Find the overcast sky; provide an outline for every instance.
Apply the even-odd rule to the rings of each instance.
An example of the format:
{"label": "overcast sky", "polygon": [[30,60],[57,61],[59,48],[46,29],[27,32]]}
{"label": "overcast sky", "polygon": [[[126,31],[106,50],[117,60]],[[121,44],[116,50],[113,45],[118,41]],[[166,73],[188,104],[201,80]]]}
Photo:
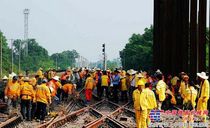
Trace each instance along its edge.
{"label": "overcast sky", "polygon": [[22,39],[24,34],[24,19],[23,10],[26,8],[30,9],[29,20],[29,38],[35,38],[40,44],[48,50],[50,55],[53,53],[75,49],[84,57],[91,61],[95,61],[99,60],[102,53],[102,43],[106,43],[106,50],[108,55],[108,59],[113,59],[119,57],[119,51],[123,49],[129,38],[134,33],[143,33],[145,28],[150,26],[153,22],[153,0],[1,0],[0,5],[0,28],[8,39]]}

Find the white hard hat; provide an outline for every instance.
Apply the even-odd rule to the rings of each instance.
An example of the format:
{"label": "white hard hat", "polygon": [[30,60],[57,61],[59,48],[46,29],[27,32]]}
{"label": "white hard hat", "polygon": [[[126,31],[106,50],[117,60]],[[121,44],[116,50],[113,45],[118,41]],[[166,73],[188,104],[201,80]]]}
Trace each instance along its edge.
{"label": "white hard hat", "polygon": [[53,76],[55,77],[51,78],[57,81],[59,81],[59,77],[57,76]]}
{"label": "white hard hat", "polygon": [[6,76],[5,76],[1,79],[6,80],[9,78]]}
{"label": "white hard hat", "polygon": [[197,76],[203,79],[208,79],[208,77],[205,72],[200,72],[202,73],[197,73]]}

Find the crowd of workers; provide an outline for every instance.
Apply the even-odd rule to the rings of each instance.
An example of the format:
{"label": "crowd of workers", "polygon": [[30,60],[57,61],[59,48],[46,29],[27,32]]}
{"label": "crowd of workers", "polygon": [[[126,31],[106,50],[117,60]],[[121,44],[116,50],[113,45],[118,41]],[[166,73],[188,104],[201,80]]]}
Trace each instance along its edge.
{"label": "crowd of workers", "polygon": [[[92,98],[93,90],[96,90],[98,98],[105,98],[114,102],[133,102],[136,116],[137,128],[146,128],[150,123],[150,111],[154,109],[163,110],[173,110],[175,105],[185,110],[197,110],[201,111],[201,121],[206,121],[206,116],[203,111],[208,110],[207,106],[210,106],[208,102],[210,89],[209,86],[208,77],[205,72],[197,73],[198,79],[198,84],[194,84],[186,73],[182,72],[176,76],[164,76],[162,72],[158,70],[153,74],[149,74],[146,72],[138,72],[132,69],[126,71],[119,69],[113,71],[107,70],[102,70],[98,68],[91,69],[83,68],[79,69],[75,68],[72,69],[68,68],[62,75],[58,75],[55,70],[49,70],[44,73],[41,68],[37,71],[37,75],[34,77],[23,76],[22,74],[17,75],[13,74],[9,74],[9,78],[5,77],[3,79],[5,84],[4,95],[4,100],[9,104],[9,111],[12,107],[17,108],[18,99],[20,99],[21,112],[23,119],[30,120],[35,119],[44,121],[47,112],[46,108],[49,105],[52,110],[58,102],[64,101],[68,102],[73,97],[77,96],[76,89],[84,87],[85,91],[86,104],[88,105]],[[184,122],[193,122],[193,115],[183,115]]]}
{"label": "crowd of workers", "polygon": [[[197,85],[189,79],[189,77],[186,73],[182,72],[177,76],[173,76],[169,75],[166,78],[159,69],[152,75],[145,72],[138,72],[132,69],[126,72],[123,70],[115,70],[112,74],[109,70],[107,71],[100,71],[99,69],[94,73],[89,75],[87,80],[85,84],[86,90],[86,98],[88,102],[91,100],[92,91],[95,86],[97,87],[97,93],[100,98],[105,90],[107,98],[115,102],[119,102],[119,97],[118,91],[120,91],[121,101],[132,101],[134,104],[134,109],[135,109],[137,128],[145,128],[149,126],[150,122],[150,117],[149,117],[151,110],[157,109],[158,110],[172,110],[176,108],[174,107],[179,107],[184,110],[194,110],[201,111],[200,121],[205,123],[207,114],[204,111],[208,110],[206,105],[210,106],[208,102],[210,90],[209,86],[208,77],[205,72],[197,73],[198,78],[197,81]],[[194,123],[194,114],[183,114],[183,123]]]}

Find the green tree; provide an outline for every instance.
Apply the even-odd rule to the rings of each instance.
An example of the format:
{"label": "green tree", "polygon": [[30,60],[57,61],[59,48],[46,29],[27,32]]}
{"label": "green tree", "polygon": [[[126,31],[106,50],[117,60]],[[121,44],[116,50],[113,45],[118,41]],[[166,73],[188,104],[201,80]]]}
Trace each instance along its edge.
{"label": "green tree", "polygon": [[[7,43],[6,37],[2,34],[4,33],[0,31],[0,43],[2,43],[2,68],[3,74],[7,74],[10,70],[11,72],[11,51]],[[1,57],[1,52],[0,55]]]}
{"label": "green tree", "polygon": [[46,70],[50,67],[53,67],[53,62],[50,58],[48,54],[48,51],[37,43],[35,39],[29,39],[27,40],[28,46],[28,55],[26,55],[24,43],[27,43],[22,41],[18,39],[14,41],[14,52],[15,64],[18,65],[19,63],[19,54],[20,56],[21,70],[26,71],[24,70],[37,71],[39,67],[41,67],[45,70]]}
{"label": "green tree", "polygon": [[51,54],[51,58],[54,62],[54,65],[58,64],[56,65],[62,69],[65,69],[69,67],[75,67],[76,59],[77,57],[78,59],[79,55],[76,50],[66,50],[68,51],[64,51],[60,53],[56,53],[52,55]]}
{"label": "green tree", "polygon": [[116,58],[118,59],[108,60],[107,61],[107,68],[113,71],[114,70],[117,68],[119,68],[121,65],[120,58]]}
{"label": "green tree", "polygon": [[127,70],[132,68],[136,70],[140,70],[140,69],[144,70],[148,70],[152,69],[152,59],[153,55],[152,51],[153,41],[153,28],[151,25],[150,28],[145,28],[144,32],[141,36],[141,34],[133,34],[131,38],[130,38],[128,43],[127,43],[125,47],[121,52],[120,50],[120,55],[121,61],[123,68]]}

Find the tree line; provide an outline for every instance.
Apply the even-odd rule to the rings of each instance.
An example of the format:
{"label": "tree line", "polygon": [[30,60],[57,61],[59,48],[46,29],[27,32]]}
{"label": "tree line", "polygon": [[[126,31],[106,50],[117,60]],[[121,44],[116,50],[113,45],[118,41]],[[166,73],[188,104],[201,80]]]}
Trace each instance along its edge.
{"label": "tree line", "polygon": [[[128,42],[125,46],[123,50],[120,51],[120,56],[122,65],[125,70],[132,69],[130,68],[137,70],[144,70],[148,71],[153,70],[153,26],[148,27],[150,28],[145,28],[144,33],[142,34],[135,34],[135,33],[129,38]],[[206,41],[206,63],[208,69],[209,58],[209,28],[207,28],[206,31],[206,36],[207,34]]]}
{"label": "tree line", "polygon": [[132,69],[130,68],[137,70],[147,70],[147,71],[152,69],[153,51],[152,53],[153,41],[153,26],[148,27],[150,28],[145,28],[144,33],[142,34],[136,34],[134,33],[129,39],[127,44],[126,44],[124,49],[120,51],[120,56],[122,65],[125,70]]}
{"label": "tree line", "polygon": [[[122,66],[121,63],[120,58],[115,58],[117,59],[107,60],[106,61],[106,68],[112,71],[113,71],[117,68],[121,67]],[[101,59],[101,60],[96,62],[92,62],[89,64],[90,68],[92,68],[96,67],[101,69],[105,68],[103,66],[103,59]]]}
{"label": "tree line", "polygon": [[[3,74],[8,74],[12,69],[12,61],[13,63],[13,71],[17,73],[19,72],[19,65],[20,67],[20,71],[22,72],[27,70],[33,72],[37,71],[39,67],[41,67],[45,70],[47,70],[50,68],[54,68],[54,69],[58,68],[62,69],[66,69],[67,67],[71,67],[75,66],[76,58],[78,58],[79,54],[76,50],[70,50],[64,51],[60,53],[55,53],[51,55],[49,55],[48,51],[43,47],[39,45],[39,43],[34,39],[29,39],[24,41],[19,39],[17,39],[13,41],[13,45],[9,46],[8,43],[9,39],[8,41],[1,31],[0,34],[0,43],[2,43],[2,64]],[[28,52],[26,52],[25,44],[28,43]]]}

